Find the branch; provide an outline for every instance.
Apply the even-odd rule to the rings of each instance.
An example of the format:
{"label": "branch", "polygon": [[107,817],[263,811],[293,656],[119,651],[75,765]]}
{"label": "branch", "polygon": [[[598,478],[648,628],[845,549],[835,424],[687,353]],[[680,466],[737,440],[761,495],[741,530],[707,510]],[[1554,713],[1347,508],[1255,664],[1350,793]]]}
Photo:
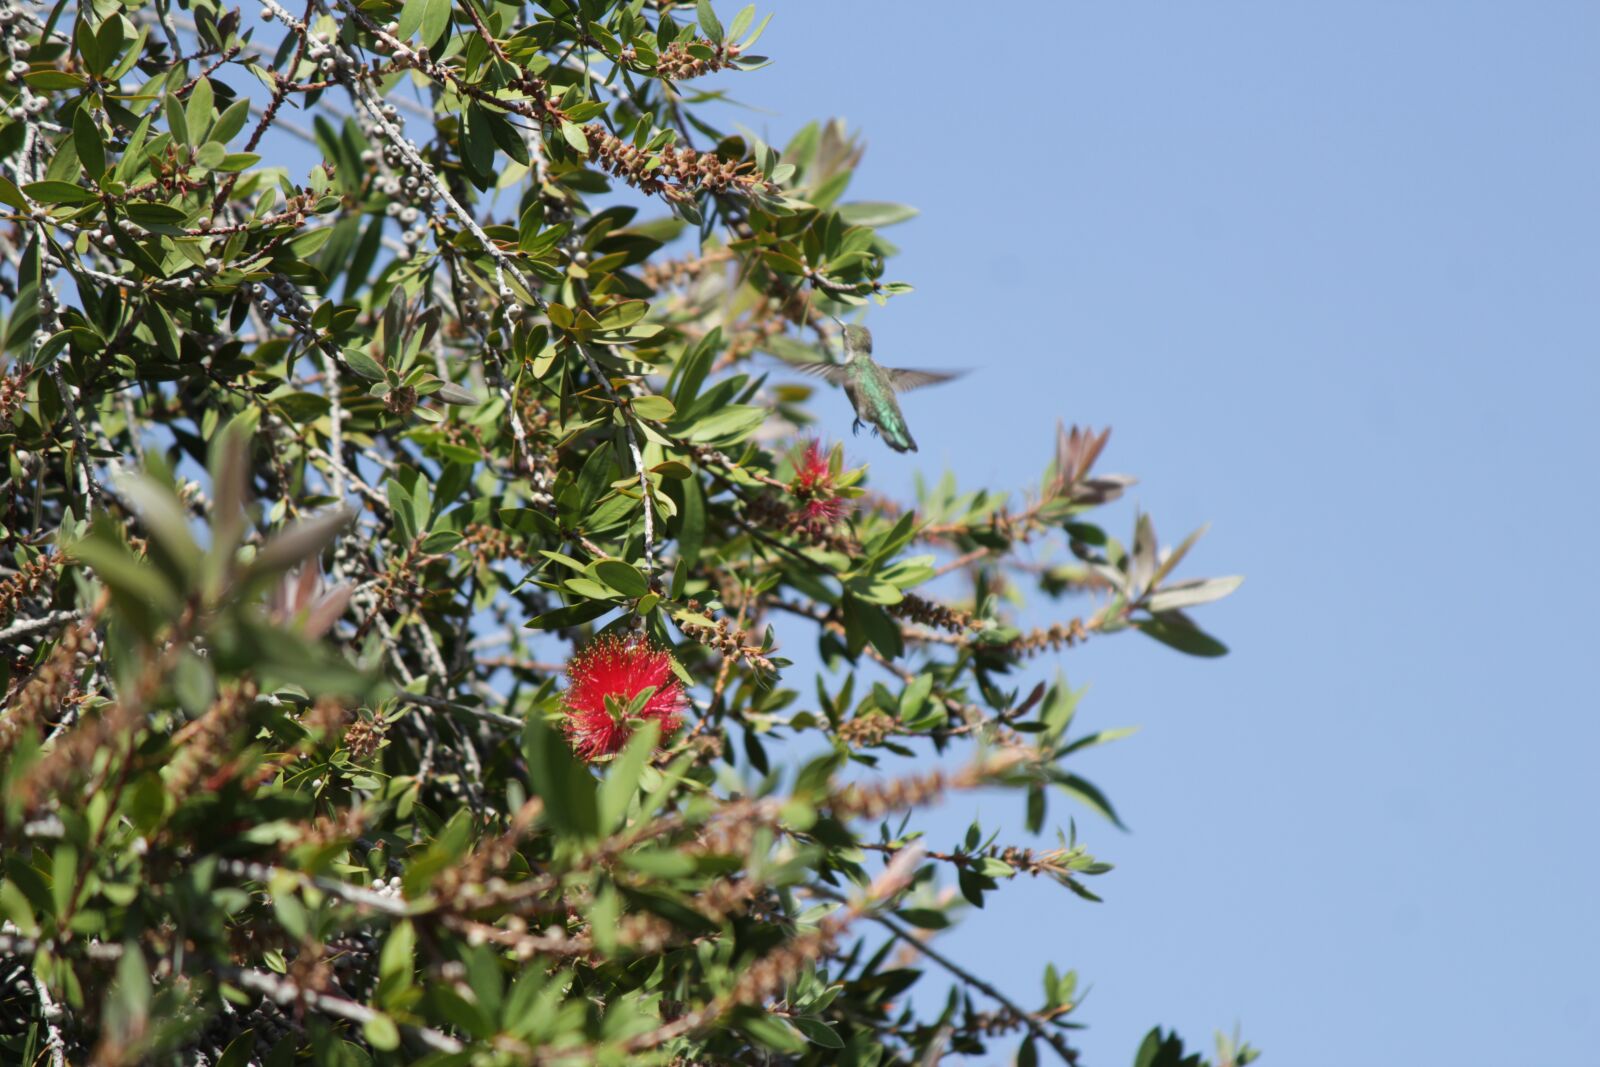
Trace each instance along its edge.
{"label": "branch", "polygon": [[0,641],[5,641],[39,631],[51,629],[58,625],[82,617],[82,612],[75,610],[59,610],[37,618],[20,621],[0,631]]}
{"label": "branch", "polygon": [[[988,996],[1021,1020],[1035,1037],[1049,1044],[1065,1064],[1074,1065],[1078,1062],[1078,1053],[1071,1049],[1062,1035],[1046,1028],[1036,1013],[1027,1012],[990,983],[965,969],[949,958],[931,947],[893,919],[881,914],[870,914],[865,917],[887,929],[895,936],[942,967],[955,978]],[[844,898],[833,891],[819,886],[811,886],[811,892],[828,899],[842,902]]]}
{"label": "branch", "polygon": [[644,548],[647,583],[653,585],[655,580],[654,511],[651,488],[645,463],[633,421],[634,414],[623,406],[621,398],[600,366],[586,343],[574,339],[574,343],[590,369],[602,385],[609,398],[617,407],[627,435],[631,454],[637,469],[644,509]]}
{"label": "branch", "polygon": [[[245,989],[259,993],[282,1005],[299,1000],[322,1013],[365,1024],[383,1015],[367,1005],[346,998],[305,988],[288,979],[267,972],[244,969],[225,964],[215,964],[217,974]],[[436,1051],[451,1054],[462,1052],[465,1048],[457,1038],[426,1026],[404,1023],[407,1029],[415,1033],[426,1046]]]}

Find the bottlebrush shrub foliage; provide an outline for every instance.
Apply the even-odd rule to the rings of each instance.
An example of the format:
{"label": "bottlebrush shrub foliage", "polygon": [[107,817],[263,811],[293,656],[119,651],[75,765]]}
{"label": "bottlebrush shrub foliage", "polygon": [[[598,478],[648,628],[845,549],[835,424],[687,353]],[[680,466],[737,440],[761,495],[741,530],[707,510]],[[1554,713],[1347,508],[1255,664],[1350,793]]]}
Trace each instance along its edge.
{"label": "bottlebrush shrub foliage", "polygon": [[[1135,630],[1203,657],[1224,651],[1185,614],[1237,584],[1175,577],[1192,539],[1165,553],[1142,517],[1126,547],[1091,519],[1129,480],[1095,472],[1106,434],[1063,430],[1035,488],[1020,498],[942,481],[899,503],[869,490],[865,470],[810,422],[807,388],[768,382],[775,360],[835,351],[835,322],[908,290],[884,274],[895,247],[879,232],[910,211],[846,197],[863,147],[837,123],[808,126],[782,150],[714,127],[694,78],[758,69],[754,13],[613,0],[322,0],[243,13],[207,1],[0,3],[0,248],[4,575],[0,575],[0,1059],[12,1063],[191,1064],[930,1063],[944,1053],[1075,1060],[1076,978],[1052,966],[1031,996],[941,952],[934,933],[1023,877],[1045,876],[1083,899],[1105,866],[1069,830],[1074,807],[1117,820],[1109,801],[1073,768],[1077,754],[1116,735],[1076,729],[1074,691],[1041,681],[1037,655]],[[980,786],[1013,791],[1020,823],[1046,842],[1008,841],[976,825],[960,840],[921,840],[919,812]],[[1083,614],[1035,631],[1015,623],[1027,592],[1052,603],[1080,596]],[[1154,1032],[1137,1054],[1145,1065],[1189,1062],[1176,1038]],[[802,647],[838,673],[814,678],[783,655]]]}

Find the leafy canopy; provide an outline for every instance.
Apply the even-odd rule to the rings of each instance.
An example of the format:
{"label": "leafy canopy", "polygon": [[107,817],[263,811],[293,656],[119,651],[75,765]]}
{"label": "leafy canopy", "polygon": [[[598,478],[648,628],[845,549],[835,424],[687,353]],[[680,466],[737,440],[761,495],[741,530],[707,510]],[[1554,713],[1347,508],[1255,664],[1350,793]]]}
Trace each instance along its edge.
{"label": "leafy canopy", "polygon": [[[1118,822],[1111,800],[1074,769],[1078,753],[1122,734],[1076,728],[1077,690],[1034,677],[1033,657],[1137,630],[1192,656],[1224,652],[1187,614],[1238,583],[1176,577],[1193,537],[1163,553],[1145,515],[1124,545],[1094,518],[1131,480],[1095,471],[1107,434],[1063,429],[1036,485],[1020,496],[939,481],[898,502],[869,488],[866,440],[845,451],[813,427],[813,392],[782,365],[837,357],[838,329],[910,290],[887,273],[905,206],[849,199],[863,144],[837,122],[807,125],[782,149],[714,124],[723,83],[757,69],[764,17],[646,0],[316,0],[246,13],[205,0],[0,2],[0,440],[5,457],[0,588],[0,1051],[7,1062],[123,1064],[926,1063],[947,1052],[1074,1060],[1077,977],[1051,965],[1033,997],[1016,996],[926,940],[1021,877],[1043,875],[1088,902],[1106,866],[1077,838],[1075,808]],[[945,796],[981,786],[1014,792],[1032,846],[975,825],[960,841],[924,840],[917,813]],[[1049,627],[1024,628],[1024,599],[1086,605]],[[1151,1032],[1140,1065],[1190,1063],[1178,1039]],[[1224,1063],[1254,1056],[1223,1041]]]}

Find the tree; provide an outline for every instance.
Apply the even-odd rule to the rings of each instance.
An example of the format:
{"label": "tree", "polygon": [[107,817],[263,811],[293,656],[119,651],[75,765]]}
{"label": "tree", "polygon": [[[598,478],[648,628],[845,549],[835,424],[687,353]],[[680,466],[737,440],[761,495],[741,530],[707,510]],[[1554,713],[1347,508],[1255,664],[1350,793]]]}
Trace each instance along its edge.
{"label": "tree", "polygon": [[[5,701],[0,730],[0,1051],[25,1063],[911,1063],[999,1048],[1074,1062],[1075,975],[1048,968],[1041,997],[1020,1002],[929,942],[932,934],[1022,875],[1044,875],[1087,901],[1101,872],[1059,799],[1117,822],[1110,800],[1073,770],[1073,755],[1118,735],[1075,729],[1076,691],[1034,678],[1033,656],[1135,629],[1194,656],[1224,652],[1186,613],[1238,583],[1174,577],[1194,537],[1163,553],[1145,516],[1126,547],[1089,517],[1131,481],[1095,472],[1107,433],[1061,429],[1037,489],[1025,499],[942,480],[901,504],[812,432],[808,388],[769,382],[770,370],[835,354],[839,323],[911,289],[885,275],[903,206],[846,199],[863,145],[837,122],[807,126],[783,149],[712,127],[696,77],[761,67],[753,7],[722,23],[709,3],[322,0],[247,17],[209,1],[19,6],[3,0],[1,433],[8,459],[0,534],[11,563],[0,585]],[[916,815],[938,796],[984,785],[1013,790],[1039,847],[1007,842],[976,824],[960,842],[923,842]],[[1087,614],[1037,630],[1018,624],[1022,595],[1089,599]],[[1188,1063],[1178,1039],[1151,1032],[1141,1065]],[[311,142],[323,160],[303,174],[278,164],[292,138]],[[800,649],[832,674],[799,668],[784,649]]]}

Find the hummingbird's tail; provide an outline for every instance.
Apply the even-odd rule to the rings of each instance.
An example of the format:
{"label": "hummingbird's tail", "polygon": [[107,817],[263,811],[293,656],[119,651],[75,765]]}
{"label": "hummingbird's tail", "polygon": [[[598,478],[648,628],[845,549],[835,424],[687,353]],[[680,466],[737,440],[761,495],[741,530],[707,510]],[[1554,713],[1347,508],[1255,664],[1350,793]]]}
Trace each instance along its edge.
{"label": "hummingbird's tail", "polygon": [[893,449],[898,452],[917,452],[917,446],[903,422],[899,425],[892,428],[884,428],[882,432],[883,440]]}

